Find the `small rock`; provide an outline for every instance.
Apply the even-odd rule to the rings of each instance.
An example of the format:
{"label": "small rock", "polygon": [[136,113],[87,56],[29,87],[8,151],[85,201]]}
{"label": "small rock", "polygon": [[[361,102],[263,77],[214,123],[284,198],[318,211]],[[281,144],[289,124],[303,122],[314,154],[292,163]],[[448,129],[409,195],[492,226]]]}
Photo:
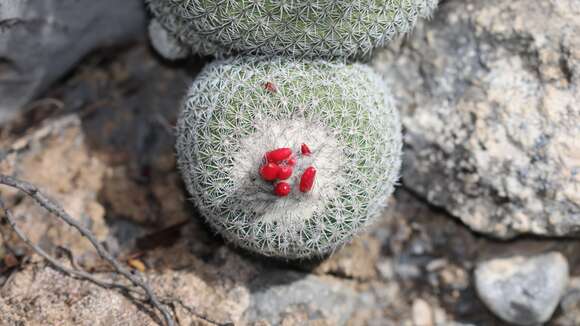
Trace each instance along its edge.
{"label": "small rock", "polygon": [[[375,240],[361,237],[353,241],[339,251],[323,262],[316,268],[315,272],[322,274],[330,274],[343,277],[361,280],[369,280],[377,277],[377,273],[376,262],[380,253],[380,242]],[[379,274],[382,271],[378,270]]]}
{"label": "small rock", "polygon": [[442,258],[438,259],[435,259],[431,261],[427,264],[426,269],[429,272],[434,272],[443,269],[449,264],[447,260],[448,259]]}
{"label": "small rock", "polygon": [[433,318],[434,316],[434,321],[435,325],[447,325],[451,323],[447,320],[447,316],[446,313],[444,309],[440,307],[434,307]]}
{"label": "small rock", "polygon": [[408,262],[399,262],[395,267],[395,269],[396,275],[402,279],[407,280],[419,278],[422,275],[419,266],[416,265]]}
{"label": "small rock", "polygon": [[421,299],[416,299],[413,303],[412,308],[413,318],[413,322],[414,326],[434,326],[433,316],[433,312],[429,304],[425,300]]}
{"label": "small rock", "polygon": [[182,59],[186,58],[189,54],[188,49],[181,45],[178,40],[172,37],[160,24],[157,20],[152,20],[149,25],[149,33],[152,45],[157,52],[165,58],[169,60],[175,60]]}
{"label": "small rock", "polygon": [[508,322],[518,325],[532,325],[548,321],[556,308],[566,288],[569,270],[567,260],[559,253],[554,252],[532,257],[517,256],[508,258],[495,259],[481,263],[475,270],[475,281],[478,294],[482,300],[493,313]]}
{"label": "small rock", "polygon": [[378,263],[377,264],[377,269],[381,278],[384,280],[389,281],[394,279],[396,275],[394,266],[392,260],[385,260]]}
{"label": "small rock", "polygon": [[561,300],[560,306],[561,310],[561,313],[558,318],[554,321],[554,325],[559,326],[580,325],[580,277],[574,277],[570,279],[566,292]]}

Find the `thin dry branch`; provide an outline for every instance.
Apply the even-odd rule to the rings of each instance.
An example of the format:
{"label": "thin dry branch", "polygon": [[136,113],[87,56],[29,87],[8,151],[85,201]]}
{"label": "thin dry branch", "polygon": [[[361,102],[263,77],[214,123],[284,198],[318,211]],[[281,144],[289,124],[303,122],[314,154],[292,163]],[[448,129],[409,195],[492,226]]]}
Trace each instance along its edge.
{"label": "thin dry branch", "polygon": [[[100,256],[112,265],[116,272],[122,275],[134,285],[141,288],[145,293],[150,304],[161,312],[167,326],[174,326],[174,321],[167,307],[161,303],[149,285],[138,275],[132,273],[121,265],[101,244],[90,231],[81,225],[74,219],[57,203],[46,196],[35,186],[27,182],[19,180],[10,176],[0,174],[0,184],[15,188],[25,193],[32,198],[42,207],[74,228],[90,241]],[[11,212],[0,198],[0,209],[4,210],[7,219],[9,224],[20,238],[57,269],[63,272],[76,277],[88,280],[105,288],[120,288],[131,292],[135,292],[125,286],[100,280],[85,271],[73,270],[62,265],[29,239],[16,224],[13,216]]]}

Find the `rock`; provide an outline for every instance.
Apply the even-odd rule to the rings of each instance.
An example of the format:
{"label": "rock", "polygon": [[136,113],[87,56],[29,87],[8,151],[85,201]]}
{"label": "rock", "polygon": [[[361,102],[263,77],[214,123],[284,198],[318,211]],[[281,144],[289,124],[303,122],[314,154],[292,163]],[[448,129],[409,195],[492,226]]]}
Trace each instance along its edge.
{"label": "rock", "polygon": [[404,185],[434,204],[443,207],[475,230],[504,238],[526,233],[559,236],[579,234],[580,228],[580,120],[580,7],[577,0],[555,0],[539,2],[524,0],[505,1],[499,0],[444,1],[431,21],[416,28],[414,35],[378,56],[374,63],[390,83],[399,103],[406,132],[406,150],[403,177]]}
{"label": "rock", "polygon": [[332,255],[327,259],[319,264],[314,271],[317,274],[328,274],[360,280],[370,280],[376,277],[379,270],[374,267],[380,253],[380,242],[375,239],[363,235],[358,237]]}
{"label": "rock", "polygon": [[412,305],[413,321],[414,326],[433,326],[434,324],[433,312],[429,304],[425,300],[421,299],[415,299]]}
{"label": "rock", "polygon": [[379,262],[378,261],[376,268],[378,272],[382,279],[386,281],[393,281],[396,275],[395,272],[394,262],[391,260],[383,260]]}
{"label": "rock", "polygon": [[27,268],[14,276],[0,291],[0,324],[5,325],[31,324],[44,325],[58,324],[65,325],[71,325],[76,324],[87,325],[98,321],[97,325],[117,325],[126,324],[153,325],[151,318],[144,310],[140,309],[119,292],[106,290],[86,281],[79,281],[69,277],[65,277],[59,272],[47,267],[37,269]]}
{"label": "rock", "polygon": [[337,325],[344,325],[353,313],[358,299],[355,291],[333,280],[310,275],[302,275],[297,273],[278,271],[274,271],[266,275],[262,275],[253,284],[252,304],[247,312],[248,321],[253,322],[264,320],[274,325],[281,324],[285,315],[306,315],[309,322],[322,321]]}
{"label": "rock", "polygon": [[580,277],[574,277],[570,279],[568,287],[561,301],[560,308],[561,306],[561,313],[554,321],[554,325],[559,326],[565,326],[580,325]]}
{"label": "rock", "polygon": [[505,321],[518,325],[533,325],[546,322],[550,319],[560,300],[566,288],[568,280],[568,264],[566,260],[560,253],[554,252],[533,257],[518,256],[507,258],[495,259],[481,263],[475,270],[475,285],[479,296],[492,312]]}
{"label": "rock", "polygon": [[145,11],[141,0],[129,0],[125,1],[107,0],[100,1],[84,0],[73,1],[63,0],[0,0],[0,124],[14,118],[26,104],[40,94],[53,82],[61,77],[89,52],[97,48],[124,43],[144,33]]}
{"label": "rock", "polygon": [[[103,186],[102,178],[107,167],[92,155],[82,128],[81,120],[74,114],[50,121],[46,121],[44,126],[34,129],[31,133],[16,140],[13,146],[4,146],[8,153],[0,163],[0,173],[32,181],[52,198],[62,203],[63,208],[76,220],[90,229],[98,240],[103,241],[109,236],[109,231],[105,218],[105,207],[98,202],[96,194]],[[75,232],[63,236],[64,225],[29,198],[19,199],[19,195],[14,190],[3,188],[1,193],[5,202],[18,204],[12,207],[13,214],[20,227],[34,243],[40,243],[44,247],[49,247],[47,243],[68,248],[75,254],[80,256],[87,250],[93,248],[88,241]],[[18,241],[23,253],[29,250],[28,246]]]}
{"label": "rock", "polygon": [[178,40],[171,36],[165,28],[163,28],[157,20],[151,20],[150,24],[148,29],[152,46],[160,55],[169,60],[175,60],[182,59],[186,58],[189,54],[188,49],[181,45]]}

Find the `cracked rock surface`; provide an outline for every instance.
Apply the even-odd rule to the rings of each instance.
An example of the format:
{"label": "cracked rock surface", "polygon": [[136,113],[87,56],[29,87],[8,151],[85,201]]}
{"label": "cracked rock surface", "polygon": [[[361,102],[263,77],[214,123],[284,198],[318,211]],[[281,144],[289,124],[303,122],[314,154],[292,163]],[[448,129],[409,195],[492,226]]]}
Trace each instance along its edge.
{"label": "cracked rock surface", "polygon": [[476,231],[502,238],[528,233],[555,236],[578,235],[580,227],[580,3],[576,0],[526,1],[476,0],[444,1],[431,21],[418,27],[412,36],[381,54],[374,63],[388,79],[399,101],[405,127],[407,148],[403,173],[403,183],[433,204],[443,207]]}

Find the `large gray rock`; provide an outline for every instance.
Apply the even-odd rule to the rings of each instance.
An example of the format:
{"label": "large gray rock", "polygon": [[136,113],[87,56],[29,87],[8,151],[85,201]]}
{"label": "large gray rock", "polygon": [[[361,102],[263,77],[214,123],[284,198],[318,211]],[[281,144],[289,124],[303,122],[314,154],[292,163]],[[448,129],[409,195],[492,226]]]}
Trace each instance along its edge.
{"label": "large gray rock", "polygon": [[406,133],[407,150],[403,172],[403,184],[435,204],[445,208],[475,230],[504,238],[524,233],[561,236],[578,234],[580,229],[580,3],[576,0],[531,1],[526,0],[450,0],[443,3],[431,22],[419,26],[413,35],[398,46],[382,53],[375,61],[376,67],[384,73],[399,100]]}
{"label": "large gray rock", "polygon": [[68,71],[86,54],[99,47],[115,45],[128,41],[143,33],[145,26],[145,11],[141,0],[75,0],[0,0],[0,124],[14,117],[32,99],[46,89],[49,85]]}
{"label": "large gray rock", "polygon": [[518,325],[534,325],[548,321],[556,308],[567,286],[569,270],[567,260],[560,254],[556,252],[528,258],[520,256],[486,261],[477,266],[475,273],[475,285],[479,296],[492,312],[506,321]]}

